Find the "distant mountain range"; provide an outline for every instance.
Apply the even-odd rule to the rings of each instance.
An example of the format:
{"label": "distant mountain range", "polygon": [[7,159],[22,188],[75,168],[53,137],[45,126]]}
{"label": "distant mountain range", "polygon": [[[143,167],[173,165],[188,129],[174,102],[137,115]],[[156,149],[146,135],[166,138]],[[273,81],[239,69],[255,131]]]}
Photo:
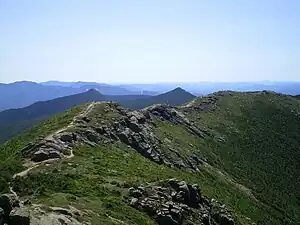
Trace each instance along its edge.
{"label": "distant mountain range", "polygon": [[[291,95],[300,95],[300,82],[272,82],[268,81],[262,82],[209,82],[183,83],[169,83],[147,84],[129,84],[115,85],[93,82],[82,82],[84,81],[72,82],[50,81],[39,83],[24,81],[7,84],[0,84],[0,96],[3,96],[0,102],[0,111],[8,109],[25,107],[39,101],[45,101],[61,97],[85,92],[90,89],[95,89],[104,95],[117,96],[127,96],[125,97],[115,97],[115,101],[125,100],[136,99],[137,95],[153,96],[167,92],[178,87],[180,87],[196,96],[205,95],[222,90],[245,91],[257,91],[268,90]],[[142,108],[144,103],[131,103],[127,102],[128,106],[137,107],[138,109],[140,104]]]}
{"label": "distant mountain range", "polygon": [[82,90],[69,87],[53,86],[45,86],[34,82],[23,81],[7,84],[0,84],[0,94],[1,98],[0,105],[0,111],[2,110],[14,108],[19,108],[27,106],[34,103],[38,101],[43,101],[74,94],[82,92]]}
{"label": "distant mountain range", "polygon": [[[48,82],[41,84],[33,82],[23,81],[6,84],[0,84],[0,96],[2,96],[0,103],[0,111],[8,109],[19,108],[25,107],[39,101],[45,101],[65,96],[81,93],[93,88],[100,92],[101,94],[106,95],[124,95],[124,97],[112,97],[112,100],[119,100],[121,99],[126,100],[135,99],[137,95],[142,96],[141,91],[132,91],[116,86],[95,83],[79,82],[66,83],[62,82]],[[155,94],[152,92],[146,92],[145,90],[144,95],[149,94]]]}
{"label": "distant mountain range", "polygon": [[294,81],[296,82],[284,82],[262,81],[260,82],[192,82],[170,83],[146,84],[130,84],[122,85],[120,86],[126,89],[143,89],[160,93],[168,91],[173,89],[177,87],[180,87],[193,94],[198,96],[205,95],[219,91],[224,90],[240,91],[243,92],[268,90],[290,95],[300,95],[300,82]]}
{"label": "distant mountain range", "polygon": [[30,127],[43,119],[45,119],[53,115],[64,111],[77,105],[94,101],[108,101],[117,102],[125,107],[134,109],[147,107],[153,104],[160,104],[179,105],[187,102],[196,97],[180,88],[176,88],[175,90],[156,96],[134,95],[104,95],[93,89],[86,92],[46,101],[37,102],[29,106],[23,108],[6,110],[0,112],[0,143],[4,142],[18,133]]}
{"label": "distant mountain range", "polygon": [[127,88],[117,85],[111,85],[103,83],[91,82],[85,82],[81,81],[73,82],[50,81],[46,81],[48,82],[44,82],[40,83],[40,84],[48,86],[59,86],[76,88],[80,88],[84,90],[93,89],[91,88],[95,89],[101,93],[105,95],[134,95],[138,94],[149,95],[155,95],[158,93],[155,91],[150,91],[144,90],[137,88],[131,88],[129,85],[128,88]]}

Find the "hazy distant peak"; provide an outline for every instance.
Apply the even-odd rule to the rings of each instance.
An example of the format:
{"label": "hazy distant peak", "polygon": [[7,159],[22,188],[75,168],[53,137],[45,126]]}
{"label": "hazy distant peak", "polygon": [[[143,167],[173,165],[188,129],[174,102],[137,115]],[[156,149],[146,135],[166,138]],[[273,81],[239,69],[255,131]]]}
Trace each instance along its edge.
{"label": "hazy distant peak", "polygon": [[88,93],[101,93],[99,91],[94,88],[92,88],[86,91]]}
{"label": "hazy distant peak", "polygon": [[182,92],[189,93],[189,92],[180,87],[178,87],[168,92],[178,92],[178,93]]}
{"label": "hazy distant peak", "polygon": [[11,84],[11,85],[15,84],[16,85],[37,85],[37,83],[32,81],[17,81],[9,84]]}
{"label": "hazy distant peak", "polygon": [[104,95],[97,90],[98,89],[92,88],[83,93],[83,94],[90,95],[100,96]]}
{"label": "hazy distant peak", "polygon": [[197,97],[195,96],[189,92],[185,90],[180,87],[178,87],[172,90],[167,92],[160,95],[154,96],[155,97],[163,96],[168,95],[168,96],[171,95],[175,97],[178,96],[184,96],[182,95],[193,97]]}

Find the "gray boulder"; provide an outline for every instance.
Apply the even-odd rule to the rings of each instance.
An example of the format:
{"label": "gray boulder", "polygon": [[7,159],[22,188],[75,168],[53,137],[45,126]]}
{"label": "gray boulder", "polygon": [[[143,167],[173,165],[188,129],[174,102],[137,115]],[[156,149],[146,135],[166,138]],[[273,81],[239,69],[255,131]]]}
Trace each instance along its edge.
{"label": "gray boulder", "polygon": [[129,121],[129,124],[128,125],[131,130],[137,133],[142,131],[142,128],[136,123],[138,122],[133,121]]}
{"label": "gray boulder", "polygon": [[139,190],[134,190],[131,195],[135,198],[138,198],[143,196],[142,192]]}
{"label": "gray boulder", "polygon": [[125,143],[128,144],[132,143],[131,142],[131,133],[130,129],[126,128],[125,130],[117,134],[120,140]]}
{"label": "gray boulder", "polygon": [[56,150],[49,150],[51,151],[44,150],[40,150],[36,152],[35,152],[32,157],[31,160],[35,162],[39,162],[50,159],[57,158],[62,158],[62,154]]}
{"label": "gray boulder", "polygon": [[73,141],[75,138],[74,134],[70,133],[65,133],[61,135],[60,138],[62,141],[67,142],[73,142]]}
{"label": "gray boulder", "polygon": [[4,211],[1,207],[0,209],[0,225],[3,225],[4,223]]}
{"label": "gray boulder", "polygon": [[26,208],[22,208],[16,207],[18,208],[15,208],[11,211],[8,222],[8,225],[30,225],[30,216],[29,212]]}
{"label": "gray boulder", "polygon": [[62,146],[56,143],[54,143],[50,141],[49,141],[45,143],[46,146],[50,148],[54,148],[52,149],[60,151],[62,150]]}
{"label": "gray boulder", "polygon": [[144,114],[138,111],[133,111],[129,113],[128,117],[132,118],[130,119],[132,120],[136,120],[137,122],[142,124],[146,122],[146,118]]}
{"label": "gray boulder", "polygon": [[0,196],[0,207],[4,212],[4,216],[8,216],[14,207],[20,206],[19,205],[19,200],[12,194],[4,194]]}
{"label": "gray boulder", "polygon": [[99,140],[99,138],[96,132],[94,132],[89,130],[85,132],[85,135],[88,140],[92,142],[97,143]]}
{"label": "gray boulder", "polygon": [[65,215],[69,216],[73,216],[73,212],[72,214],[71,210],[65,208],[57,207],[50,207],[50,209],[54,212]]}

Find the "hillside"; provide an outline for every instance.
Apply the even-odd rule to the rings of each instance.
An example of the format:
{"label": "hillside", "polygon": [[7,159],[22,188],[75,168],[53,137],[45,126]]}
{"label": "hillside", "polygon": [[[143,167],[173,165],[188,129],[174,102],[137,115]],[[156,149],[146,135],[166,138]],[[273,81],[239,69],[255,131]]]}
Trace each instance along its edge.
{"label": "hillside", "polygon": [[300,194],[299,188],[300,180],[300,168],[299,163],[300,153],[300,149],[299,145],[300,137],[299,131],[300,127],[300,102],[290,96],[279,94],[272,92],[265,91],[261,92],[246,93],[230,92],[219,92],[207,97],[200,98],[191,104],[184,110],[187,115],[196,124],[211,130],[220,141],[213,144],[212,148],[214,153],[209,155],[213,156],[217,166],[234,175],[236,179],[251,189],[260,200],[274,208],[279,212],[284,212],[285,218],[294,218],[295,222],[300,220],[300,204],[299,200]]}
{"label": "hillside", "polygon": [[[300,102],[292,97],[271,92],[240,93],[236,92],[220,92],[198,99],[180,107],[156,105],[140,111],[127,110],[114,103],[92,103],[80,106],[45,121],[23,134],[0,146],[0,190],[6,194],[11,187],[21,201],[20,206],[12,206],[12,212],[6,210],[7,218],[12,219],[28,210],[33,213],[23,218],[40,221],[62,221],[66,224],[215,224],[223,225],[249,224],[299,224],[299,174],[299,154]],[[0,208],[2,203],[0,195]]]}
{"label": "hillside", "polygon": [[195,96],[184,90],[180,88],[177,88],[173,90],[162,94],[150,97],[146,99],[137,100],[133,101],[121,102],[121,106],[132,109],[141,109],[156,104],[167,104],[173,106],[180,105],[190,101],[195,98]]}

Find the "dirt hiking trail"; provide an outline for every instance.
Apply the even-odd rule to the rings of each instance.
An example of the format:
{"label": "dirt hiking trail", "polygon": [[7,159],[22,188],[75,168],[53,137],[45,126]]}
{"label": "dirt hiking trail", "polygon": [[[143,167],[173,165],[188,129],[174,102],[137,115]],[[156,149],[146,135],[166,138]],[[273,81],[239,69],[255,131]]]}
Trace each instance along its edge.
{"label": "dirt hiking trail", "polygon": [[[46,140],[53,140],[55,135],[56,135],[67,130],[67,129],[71,128],[75,126],[75,122],[80,118],[87,116],[94,108],[96,104],[99,104],[96,102],[92,102],[79,114],[75,116],[70,124],[56,131],[45,137]],[[41,162],[37,162],[29,161],[24,164],[24,165],[27,169],[13,175],[13,179],[15,179],[17,177],[22,177],[27,175],[29,171],[39,166],[39,165],[43,165],[55,161],[59,160],[59,158],[57,159],[51,159],[45,160]],[[69,155],[64,158],[68,159],[74,157],[73,151],[71,149],[70,155]]]}

